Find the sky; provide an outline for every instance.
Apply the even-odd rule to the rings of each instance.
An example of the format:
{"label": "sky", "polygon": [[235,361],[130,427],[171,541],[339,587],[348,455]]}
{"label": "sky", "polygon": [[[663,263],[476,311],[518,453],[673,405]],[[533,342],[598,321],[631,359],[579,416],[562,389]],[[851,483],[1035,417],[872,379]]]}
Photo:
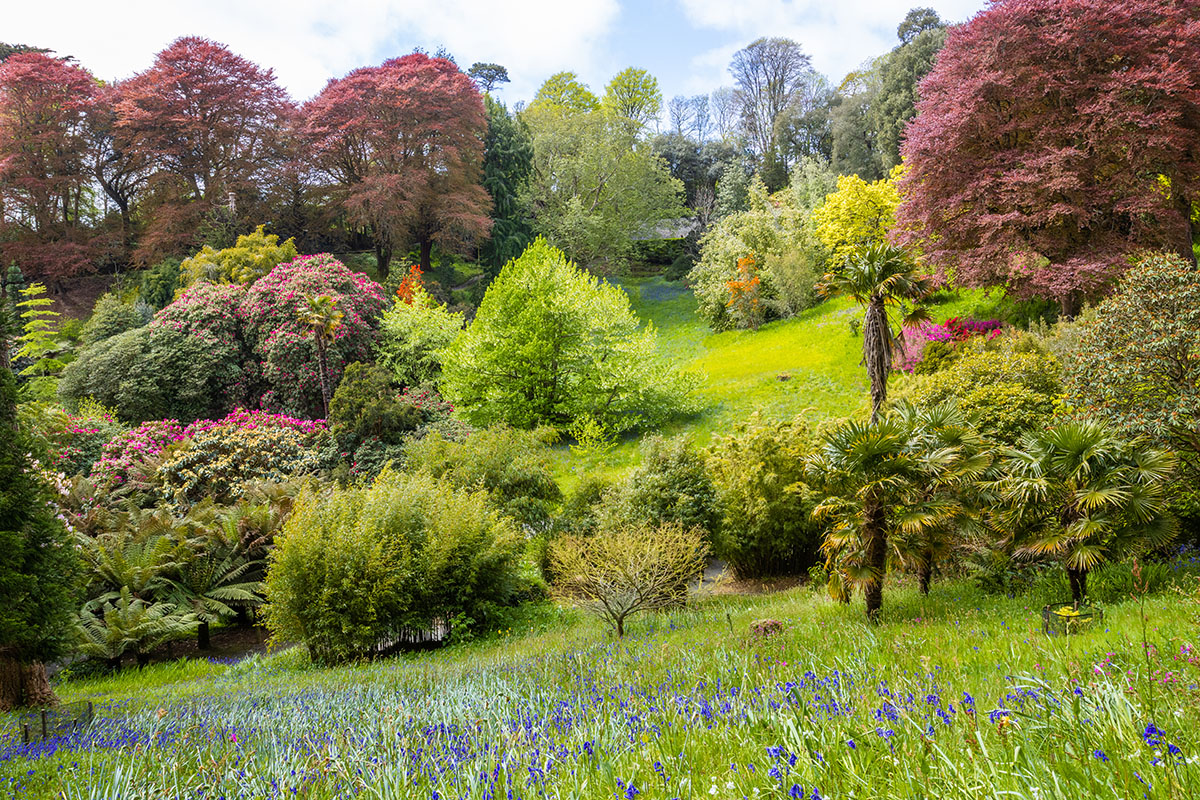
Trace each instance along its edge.
{"label": "sky", "polygon": [[495,94],[510,104],[531,98],[545,78],[561,70],[573,70],[599,96],[612,76],[629,65],[646,69],[658,79],[666,102],[673,96],[706,93],[731,82],[727,70],[731,54],[762,35],[794,38],[812,58],[813,66],[837,83],[849,70],[897,45],[896,27],[912,4],[933,7],[946,21],[963,22],[985,7],[986,0],[200,0],[109,0],[61,0],[57,3],[4,1],[0,41],[41,46],[72,57],[102,80],[122,79],[150,66],[155,53],[180,36],[199,35],[223,43],[242,56],[272,70],[297,102],[315,96],[330,78],[421,48],[433,52],[444,47],[464,70],[477,61],[505,65],[512,80]]}

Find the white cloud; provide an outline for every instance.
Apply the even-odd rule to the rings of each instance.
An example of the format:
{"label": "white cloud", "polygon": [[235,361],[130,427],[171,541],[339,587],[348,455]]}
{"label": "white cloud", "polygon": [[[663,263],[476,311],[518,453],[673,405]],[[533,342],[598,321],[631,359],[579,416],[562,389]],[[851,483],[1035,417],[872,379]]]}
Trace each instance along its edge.
{"label": "white cloud", "polygon": [[53,7],[31,2],[4,11],[5,40],[41,46],[72,56],[102,79],[120,79],[148,67],[155,53],[181,35],[201,35],[218,41],[262,66],[273,68],[284,86],[300,101],[316,94],[330,77],[339,77],[354,68],[409,52],[417,45],[430,50],[443,45],[466,67],[475,61],[492,61],[506,66],[513,79],[511,96],[529,96],[549,73],[563,69],[585,70],[604,58],[603,43],[619,13],[618,0],[526,0],[518,4],[488,0],[272,0],[209,0],[200,4],[164,0],[119,0],[107,3],[68,0]]}
{"label": "white cloud", "polygon": [[894,31],[911,6],[929,4],[946,20],[954,22],[966,20],[981,8],[983,0],[909,0],[905,2],[890,0],[742,0],[734,4],[724,0],[678,0],[688,21],[695,26],[729,34],[729,43],[701,54],[692,60],[699,74],[695,78],[696,85],[730,83],[726,68],[733,53],[760,36],[780,36],[796,40],[813,59],[813,66],[837,83],[847,73],[868,59],[888,51],[898,44]]}

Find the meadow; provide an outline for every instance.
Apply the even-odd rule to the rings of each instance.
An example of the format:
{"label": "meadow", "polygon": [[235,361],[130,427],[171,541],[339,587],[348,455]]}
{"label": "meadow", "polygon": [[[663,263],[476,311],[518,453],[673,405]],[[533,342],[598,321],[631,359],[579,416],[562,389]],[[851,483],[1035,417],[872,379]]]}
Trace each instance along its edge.
{"label": "meadow", "polygon": [[193,659],[58,685],[63,701],[93,700],[98,719],[86,732],[25,747],[8,737],[0,750],[0,785],[17,796],[34,798],[271,797],[508,798],[918,798],[1190,798],[1200,792],[1200,661],[1195,650],[1200,619],[1200,562],[1186,551],[1159,569],[1162,590],[1148,597],[1114,590],[1101,624],[1074,636],[1048,637],[1041,631],[1040,606],[1062,589],[1048,580],[1017,598],[987,595],[965,579],[938,584],[927,598],[903,580],[890,594],[880,625],[865,624],[859,608],[845,606],[806,586],[771,595],[710,597],[672,613],[641,618],[624,640],[614,640],[593,619],[543,603],[522,608],[510,628],[475,642],[343,668],[315,669],[299,647],[227,664]]}

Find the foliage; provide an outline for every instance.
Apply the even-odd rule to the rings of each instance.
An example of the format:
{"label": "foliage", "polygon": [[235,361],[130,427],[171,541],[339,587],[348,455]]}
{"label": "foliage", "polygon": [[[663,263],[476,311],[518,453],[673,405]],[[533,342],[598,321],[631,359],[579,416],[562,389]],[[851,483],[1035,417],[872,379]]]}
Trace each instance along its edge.
{"label": "foliage", "polygon": [[415,387],[435,382],[440,378],[442,370],[442,353],[454,340],[464,327],[463,314],[449,311],[445,305],[439,304],[423,290],[418,287],[409,303],[399,299],[382,315],[378,353],[379,363],[390,371],[393,380],[400,386]]}
{"label": "foliage", "polygon": [[661,525],[667,523],[677,523],[687,529],[701,532],[710,546],[717,542],[722,510],[717,491],[704,459],[687,436],[668,438],[652,435],[642,441],[642,461],[605,495],[597,513],[601,530],[608,531],[623,524],[640,524]]}
{"label": "foliage", "polygon": [[842,175],[837,178],[837,190],[828,196],[823,203],[814,209],[812,219],[816,236],[830,253],[831,263],[837,264],[853,257],[867,247],[885,243],[887,234],[895,224],[900,198],[895,182],[896,170],[891,178],[868,183],[856,175]]}
{"label": "foliage", "polygon": [[1147,254],[1130,269],[1113,295],[1097,306],[1095,313],[1079,323],[1078,339],[1063,360],[1067,404],[1081,415],[1106,420],[1128,435],[1140,435],[1192,455],[1200,454],[1200,280],[1194,267],[1176,255]]}
{"label": "foliage", "polygon": [[729,69],[736,86],[736,98],[745,132],[755,152],[765,157],[775,140],[778,120],[785,110],[799,100],[812,71],[810,58],[797,43],[789,39],[777,37],[765,37],[756,40],[733,55]]}
{"label": "foliage", "polygon": [[599,101],[586,85],[579,82],[578,77],[574,72],[564,71],[552,75],[542,84],[530,105],[530,110],[553,111],[559,113],[585,113],[597,110],[599,106]]}
{"label": "foliage", "polygon": [[6,208],[0,224],[0,255],[5,265],[16,260],[29,276],[58,281],[94,271],[95,241],[82,213],[90,185],[87,116],[98,92],[93,76],[69,59],[60,59],[38,52],[24,52],[0,61],[0,204]]}
{"label": "foliage", "polygon": [[[919,305],[929,293],[930,286],[927,279],[917,274],[908,254],[903,249],[882,243],[873,243],[858,249],[844,264],[825,275],[823,289],[828,294],[846,294],[866,309],[863,327],[863,362],[871,384],[872,416],[877,417],[886,400],[888,379],[899,344],[899,334],[892,328],[909,326],[928,317],[927,312]],[[905,313],[898,327],[891,321],[891,309],[902,309]],[[915,304],[912,309],[906,308],[909,302]]]}
{"label": "foliage", "polygon": [[277,640],[303,642],[315,662],[340,662],[367,656],[387,648],[406,631],[419,632],[457,618],[486,626],[513,597],[517,586],[516,559],[519,547],[516,533],[492,510],[484,492],[468,493],[423,476],[410,476],[384,471],[371,486],[303,494],[277,542],[267,575],[267,622]]}
{"label": "foliage", "polygon": [[906,242],[919,243],[926,257],[965,286],[1004,285],[1020,296],[1046,297],[1058,301],[1067,316],[1077,312],[1083,301],[1100,295],[1125,268],[1125,256],[1143,246],[1174,250],[1192,262],[1193,208],[1200,163],[1192,146],[1199,124],[1200,67],[1186,56],[1200,44],[1200,9],[1164,0],[1139,0],[1115,6],[1083,0],[1022,0],[994,5],[951,31],[933,69],[921,85],[922,99],[905,141],[900,234]]}
{"label": "foliage", "polygon": [[605,110],[582,112],[542,106],[536,100],[522,115],[532,134],[534,159],[528,190],[528,204],[537,231],[588,269],[603,271],[622,267],[629,257],[634,237],[653,236],[660,222],[683,217],[682,185],[673,178],[650,144],[636,139],[625,120]]}
{"label": "foliage", "polygon": [[729,298],[726,304],[731,321],[736,327],[757,330],[764,318],[764,308],[761,299],[761,282],[756,256],[752,253],[737,260],[736,276],[726,283],[729,293]]}
{"label": "foliage", "polygon": [[229,205],[231,195],[239,207],[251,208],[259,184],[276,161],[289,104],[272,71],[261,68],[215,42],[198,37],[182,37],[157,54],[153,66],[122,84],[116,111],[115,135],[122,149],[143,155],[151,167],[159,208],[139,246],[142,262],[188,248],[195,239],[203,214],[218,205]]}
{"label": "foliage", "polygon": [[639,131],[658,117],[662,109],[662,96],[657,80],[647,70],[628,67],[615,75],[606,87],[600,106],[619,117],[628,121],[634,131]]}
{"label": "foliage", "polygon": [[329,418],[332,447],[336,447],[338,458],[348,462],[349,474],[355,478],[374,478],[390,459],[403,462],[402,443],[436,413],[432,410],[423,408],[411,398],[398,394],[387,369],[377,365],[356,362],[349,365],[331,401]]}
{"label": "foliage", "polygon": [[1050,557],[1060,560],[1069,576],[1073,598],[1078,603],[1087,596],[1087,573],[1109,560],[1164,546],[1174,538],[1177,528],[1167,509],[1168,481],[1176,465],[1175,457],[1137,440],[1124,440],[1101,423],[1066,421],[1045,430],[1026,433],[1004,459],[1004,473],[993,489],[1004,505],[999,522],[1018,555],[1031,558]]}
{"label": "foliage", "polygon": [[246,290],[238,311],[247,347],[261,366],[262,393],[251,398],[260,400],[262,407],[296,415],[312,415],[322,410],[321,387],[313,335],[300,319],[297,310],[304,297],[322,295],[330,297],[343,318],[327,348],[329,386],[337,386],[346,363],[370,360],[378,338],[379,322],[385,303],[381,287],[361,274],[353,272],[328,254],[301,257],[277,267]]}
{"label": "foliage", "polygon": [[319,466],[317,439],[324,431],[324,422],[304,420],[258,411],[236,410],[221,420],[201,422],[188,427],[185,438],[165,453],[156,476],[166,497],[183,503],[197,502],[208,496],[223,503],[237,495],[245,484],[266,481],[281,483],[292,477],[313,471]]}
{"label": "foliage", "polygon": [[502,513],[526,527],[537,529],[545,528],[549,522],[553,507],[561,498],[561,492],[551,472],[546,431],[521,432],[501,425],[475,430],[459,442],[436,432],[409,442],[405,449],[406,466],[409,471],[423,472],[460,489],[472,491],[485,490],[494,506]]}
{"label": "foliage", "polygon": [[[28,458],[28,443],[17,427],[15,382],[9,369],[0,368],[0,555],[0,582],[4,587],[5,602],[0,605],[0,652],[4,659],[20,662],[51,661],[64,653],[68,642],[78,563],[68,535],[56,514],[49,488]],[[27,688],[19,681],[14,685],[10,669],[5,665],[5,684],[0,700],[5,709],[43,698],[24,696]]]}
{"label": "foliage", "polygon": [[491,203],[481,181],[487,120],[482,99],[473,82],[451,60],[415,53],[385,61],[381,66],[357,68],[344,78],[332,80],[303,110],[305,137],[319,168],[332,180],[352,223],[369,227],[375,245],[379,275],[386,279],[393,251],[413,244],[419,248],[421,269],[429,271],[433,244],[450,249],[464,247],[487,235],[491,225],[488,215]]}
{"label": "foliage", "polygon": [[510,82],[507,69],[500,65],[492,63],[475,62],[467,71],[467,75],[475,81],[481,91],[486,94],[491,92],[497,84]]}
{"label": "foliage", "polygon": [[218,250],[206,245],[196,254],[182,261],[179,267],[183,284],[188,285],[201,281],[247,284],[252,283],[267,274],[279,264],[294,260],[298,255],[294,240],[289,239],[279,245],[279,236],[265,233],[265,225],[260,225],[251,233],[238,236],[234,246]]}
{"label": "foliage", "polygon": [[169,258],[158,262],[146,270],[142,275],[139,293],[139,299],[153,310],[158,310],[171,303],[180,287],[181,273],[181,262],[177,259]]}
{"label": "foliage", "polygon": [[816,252],[819,245],[808,232],[807,211],[801,204],[802,193],[787,189],[770,196],[764,184],[756,178],[750,185],[747,210],[721,218],[700,240],[701,256],[688,278],[697,296],[700,315],[716,330],[750,325],[756,317],[732,314],[733,281],[744,283],[747,279],[739,274],[739,261],[752,253],[758,261],[759,295],[761,319],[765,321],[792,316],[812,305],[820,255]]}
{"label": "foliage", "polygon": [[813,502],[805,478],[806,461],[811,449],[811,435],[807,423],[799,417],[789,421],[766,420],[756,413],[739,424],[730,435],[716,438],[708,456],[707,467],[719,497],[720,535],[714,548],[718,556],[726,561],[740,577],[754,577],[801,572],[815,562],[819,545],[819,529],[810,521]]}
{"label": "foliage", "polygon": [[101,458],[103,448],[110,439],[124,430],[124,426],[117,420],[113,411],[90,399],[80,401],[77,412],[72,413],[60,408],[43,404],[23,404],[19,413],[21,425],[39,457],[45,459],[46,467],[69,476],[88,473],[94,463]]}
{"label": "foliage", "polygon": [[656,332],[652,325],[642,328],[630,309],[628,296],[619,288],[589,275],[567,260],[563,253],[539,238],[518,260],[508,263],[488,289],[473,324],[457,338],[443,356],[443,387],[446,397],[475,424],[484,425],[501,422],[526,429],[547,423],[564,430],[574,421],[588,415],[615,432],[656,425],[685,409],[691,383],[669,367],[656,351]]}
{"label": "foliage", "polygon": [[[167,447],[185,438],[185,429],[176,419],[152,420],[115,435],[104,445],[99,459],[92,465],[91,476],[100,483],[116,487],[138,478],[147,462],[161,454]],[[138,488],[149,489],[149,484]]]}
{"label": "foliage", "polygon": [[505,106],[486,95],[484,99],[487,116],[487,133],[484,141],[483,184],[492,200],[492,225],[489,238],[480,249],[480,260],[488,265],[491,272],[496,272],[509,261],[519,256],[532,239],[529,217],[527,189],[534,163],[533,141],[528,128],[520,116],[510,114]]}
{"label": "foliage", "polygon": [[676,607],[685,603],[689,584],[700,576],[706,562],[707,549],[701,531],[688,529],[677,523],[626,525],[590,538],[565,536],[551,543],[550,555],[556,580],[552,591],[561,599],[597,615],[607,623],[619,638],[624,636],[626,621],[636,613]]}
{"label": "foliage", "polygon": [[97,300],[90,317],[84,326],[80,339],[80,344],[86,347],[108,338],[144,325],[148,322],[149,313],[145,314],[133,303],[124,301],[118,296],[110,292],[103,295]]}
{"label": "foliage", "polygon": [[145,600],[132,595],[128,587],[122,587],[118,596],[103,602],[97,609],[81,611],[76,626],[76,647],[81,654],[91,657],[104,659],[114,666],[119,665],[123,653],[133,652],[140,667],[147,663],[148,652],[166,642],[184,637],[194,631],[199,622],[195,615],[184,611],[174,604],[164,601]]}
{"label": "foliage", "polygon": [[27,379],[21,393],[30,399],[47,400],[54,396],[57,383],[56,377],[67,364],[62,358],[63,346],[59,339],[59,332],[54,326],[53,319],[60,314],[52,310],[53,301],[45,296],[46,290],[43,284],[34,282],[21,292],[23,299],[17,302],[23,332],[17,339],[18,347],[14,355],[18,358],[28,359],[30,363],[18,374]]}

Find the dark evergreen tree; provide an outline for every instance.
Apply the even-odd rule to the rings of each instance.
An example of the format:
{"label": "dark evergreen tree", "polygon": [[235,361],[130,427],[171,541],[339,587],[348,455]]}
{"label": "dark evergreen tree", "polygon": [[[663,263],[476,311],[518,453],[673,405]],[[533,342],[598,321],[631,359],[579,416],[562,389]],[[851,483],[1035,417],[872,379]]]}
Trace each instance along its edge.
{"label": "dark evergreen tree", "polygon": [[481,247],[480,256],[483,263],[489,266],[493,275],[509,261],[519,256],[533,238],[523,194],[533,167],[533,147],[531,135],[521,120],[510,115],[506,107],[489,96],[484,97],[489,128],[486,133],[483,184],[493,201],[491,238]]}
{"label": "dark evergreen tree", "polygon": [[65,527],[60,523],[50,503],[49,490],[28,459],[29,446],[18,429],[16,409],[16,383],[10,370],[0,367],[0,712],[27,706],[51,703],[55,700],[43,663],[61,656],[69,644],[79,563]]}

